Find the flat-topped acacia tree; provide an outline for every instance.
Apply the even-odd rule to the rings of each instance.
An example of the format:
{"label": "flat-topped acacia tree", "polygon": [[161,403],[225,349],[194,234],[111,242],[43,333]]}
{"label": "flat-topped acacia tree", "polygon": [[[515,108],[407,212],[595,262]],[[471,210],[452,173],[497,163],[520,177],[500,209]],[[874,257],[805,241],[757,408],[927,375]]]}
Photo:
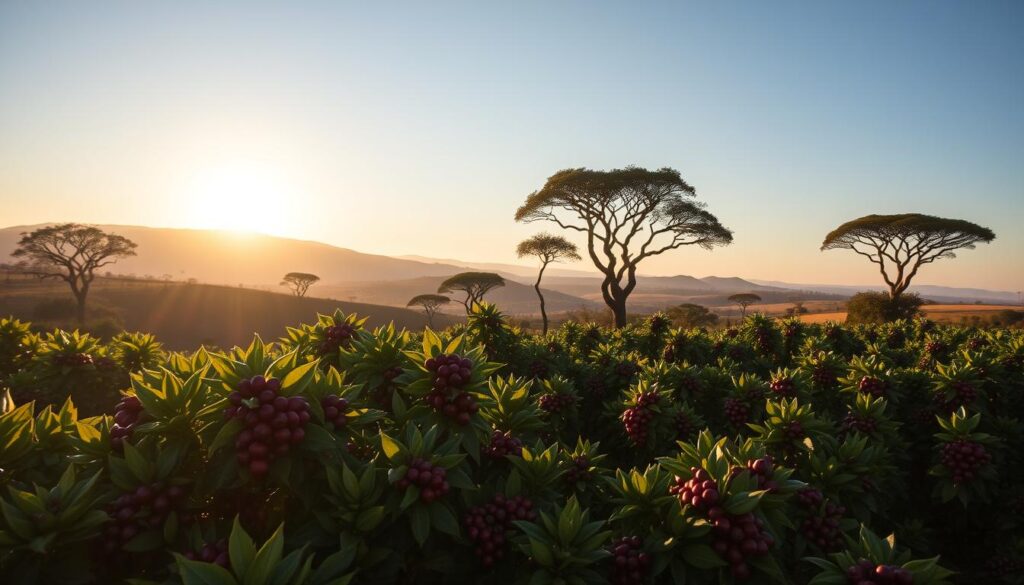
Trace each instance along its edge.
{"label": "flat-topped acacia tree", "polygon": [[451,299],[447,296],[436,294],[423,294],[413,297],[407,304],[408,307],[419,306],[424,312],[427,318],[428,326],[433,328],[433,318],[442,306],[450,303]]}
{"label": "flat-topped acacia tree", "polygon": [[890,299],[895,300],[908,289],[921,266],[945,258],[955,258],[955,251],[961,249],[973,249],[977,243],[990,243],[996,235],[989,229],[965,220],[944,218],[921,214],[912,213],[892,215],[869,215],[844,223],[825,237],[820,250],[849,249],[867,258],[878,266],[884,281],[889,288]]}
{"label": "flat-topped acacia tree", "polygon": [[613,312],[615,327],[626,325],[626,301],[636,286],[636,269],[644,259],[682,246],[695,245],[708,249],[733,242],[732,232],[723,226],[715,216],[706,210],[704,204],[695,200],[696,190],[682,179],[678,171],[668,168],[651,171],[637,166],[607,171],[597,171],[584,168],[567,169],[550,176],[543,188],[530,194],[514,216],[519,222],[550,221],[565,229],[586,233],[588,256],[603,275],[601,290],[603,299]]}
{"label": "flat-topped acacia tree", "polygon": [[534,288],[539,299],[543,326],[542,332],[546,335],[548,328],[548,317],[546,313],[545,301],[540,287],[543,274],[548,264],[562,260],[580,260],[581,258],[575,245],[563,237],[542,233],[533,236],[519,243],[517,247],[517,255],[521,258],[525,256],[535,256],[542,262]]}
{"label": "flat-topped acacia tree", "polygon": [[97,269],[115,263],[118,259],[136,255],[137,244],[125,237],[105,232],[97,227],[71,223],[42,227],[29,233],[23,233],[12,256],[21,259],[17,267],[19,272],[45,278],[63,279],[69,286],[76,302],[76,318],[79,323],[85,323],[87,297]]}
{"label": "flat-topped acacia tree", "polygon": [[295,296],[304,297],[309,288],[321,279],[318,276],[310,273],[290,272],[284,276],[281,285],[288,286],[292,291]]}
{"label": "flat-topped acacia tree", "polygon": [[745,313],[748,306],[752,304],[760,302],[762,299],[759,295],[752,293],[737,293],[728,297],[728,300],[741,307],[741,318],[745,318]]}
{"label": "flat-topped acacia tree", "polygon": [[485,294],[494,288],[504,286],[505,282],[502,276],[494,273],[480,272],[465,272],[451,276],[440,284],[437,293],[463,292],[466,296],[463,302],[467,315],[471,312],[473,307],[481,302]]}

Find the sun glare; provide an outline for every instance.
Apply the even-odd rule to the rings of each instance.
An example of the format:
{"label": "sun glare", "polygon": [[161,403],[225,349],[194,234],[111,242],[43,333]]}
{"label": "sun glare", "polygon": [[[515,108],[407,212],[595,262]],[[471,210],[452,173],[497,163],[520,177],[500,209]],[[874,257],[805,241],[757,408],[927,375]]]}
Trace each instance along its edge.
{"label": "sun glare", "polygon": [[254,232],[279,234],[290,230],[291,226],[287,211],[289,198],[296,195],[283,174],[277,170],[257,163],[238,163],[212,168],[198,173],[194,176],[189,189],[189,221],[197,228],[217,229],[243,233]]}

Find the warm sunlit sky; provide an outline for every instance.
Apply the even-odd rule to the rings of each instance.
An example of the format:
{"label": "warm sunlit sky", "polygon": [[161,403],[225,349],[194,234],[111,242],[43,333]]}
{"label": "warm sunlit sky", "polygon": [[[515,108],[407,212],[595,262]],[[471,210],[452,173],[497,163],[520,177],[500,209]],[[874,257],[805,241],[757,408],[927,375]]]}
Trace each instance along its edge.
{"label": "warm sunlit sky", "polygon": [[515,209],[547,176],[564,167],[674,166],[737,237],[733,246],[711,252],[689,249],[650,260],[641,271],[653,274],[731,275],[796,282],[858,284],[876,282],[876,268],[850,252],[818,252],[822,236],[841,222],[864,214],[914,211],[970,219],[994,229],[997,242],[922,269],[920,283],[1020,290],[1024,280],[1024,2],[550,2],[35,2],[10,0],[0,3],[0,226],[58,221],[248,229],[385,254],[414,254],[482,261],[513,261],[516,242],[542,228],[512,222]]}

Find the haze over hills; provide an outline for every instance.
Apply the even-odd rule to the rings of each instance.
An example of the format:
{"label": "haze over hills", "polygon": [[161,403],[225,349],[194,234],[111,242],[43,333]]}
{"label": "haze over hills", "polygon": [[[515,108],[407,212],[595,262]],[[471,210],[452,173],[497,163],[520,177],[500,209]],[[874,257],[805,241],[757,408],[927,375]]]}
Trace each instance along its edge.
{"label": "haze over hills", "polygon": [[[537,301],[532,285],[536,277],[536,266],[499,263],[485,263],[414,256],[395,257],[365,253],[317,242],[257,234],[190,229],[105,225],[100,228],[129,237],[139,245],[137,256],[121,260],[110,268],[116,273],[160,278],[166,275],[179,282],[193,278],[202,283],[252,287],[282,292],[279,282],[284,273],[295,271],[315,273],[322,278],[309,295],[402,307],[415,294],[434,292],[445,277],[468,270],[494,271],[503,275],[510,284],[489,294],[488,298],[509,313],[536,313]],[[727,295],[739,292],[756,292],[768,302],[844,298],[858,291],[879,289],[878,283],[854,286],[841,285],[799,284],[732,277],[654,276],[641,275],[630,302],[632,311],[652,311],[685,301],[719,307],[728,304]],[[554,312],[601,306],[600,277],[586,260],[570,265],[550,265],[543,282],[549,309]],[[919,285],[911,288],[936,301],[1012,303],[1018,300],[1015,292]],[[9,261],[21,233],[41,226],[18,226],[0,229],[0,262]]]}

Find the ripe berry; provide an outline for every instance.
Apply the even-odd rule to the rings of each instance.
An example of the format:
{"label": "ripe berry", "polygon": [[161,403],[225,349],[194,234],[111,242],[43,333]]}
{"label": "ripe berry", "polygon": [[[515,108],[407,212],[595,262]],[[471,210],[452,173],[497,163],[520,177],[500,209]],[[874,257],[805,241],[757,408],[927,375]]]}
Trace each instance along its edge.
{"label": "ripe berry", "polygon": [[[321,404],[323,408],[326,421],[336,430],[340,430],[346,427],[348,421],[346,415],[349,409],[349,403],[347,399],[332,394],[327,396],[322,399]],[[274,403],[275,408],[281,403],[277,401],[284,397],[278,397]],[[286,414],[283,418],[277,420],[287,420]]]}
{"label": "ripe berry", "polygon": [[350,324],[345,322],[327,327],[323,330],[323,338],[318,347],[318,352],[321,357],[335,352],[340,348],[349,346],[357,332],[356,328]]}
{"label": "ripe berry", "polygon": [[403,476],[396,482],[396,486],[401,492],[412,486],[420,488],[419,499],[423,502],[428,504],[448,493],[450,487],[446,478],[447,471],[444,467],[436,466],[423,458],[415,458],[409,462],[408,468]]}
{"label": "ripe berry", "polygon": [[563,393],[554,393],[552,394],[544,394],[539,397],[538,403],[540,408],[545,411],[552,414],[556,414],[571,407],[574,403],[575,399],[572,395]]}
{"label": "ripe berry", "polygon": [[878,430],[878,423],[872,416],[862,413],[850,412],[845,415],[841,425],[840,434],[845,435],[854,432],[858,432],[865,435],[870,435],[874,433]]}
{"label": "ripe berry", "polygon": [[735,427],[740,428],[744,428],[749,420],[750,412],[749,406],[744,402],[737,398],[726,398],[723,404],[723,409],[726,416],[730,423]]}
{"label": "ripe berry", "polygon": [[645,582],[648,574],[652,558],[642,548],[642,539],[637,536],[627,536],[612,541],[608,548],[612,556],[612,565],[610,579],[611,583],[621,585],[637,585]]}
{"label": "ripe berry", "polygon": [[691,467],[692,478],[684,480],[677,475],[669,487],[669,493],[676,496],[682,505],[690,505],[700,510],[706,510],[717,505],[719,498],[718,485],[704,469]]}
{"label": "ripe berry", "polygon": [[858,383],[858,392],[876,397],[885,397],[887,386],[886,382],[875,377],[869,376],[863,376]]}
{"label": "ripe berry", "polygon": [[448,389],[453,390],[464,387],[471,380],[473,364],[471,360],[456,354],[444,354],[428,359],[425,364],[427,370],[433,373],[433,388],[440,390]]}
{"label": "ripe berry", "polygon": [[797,501],[800,505],[803,518],[800,525],[800,532],[806,540],[826,552],[833,552],[842,548],[843,541],[840,524],[843,515],[847,510],[843,507],[827,501],[819,490],[812,488],[806,488],[797,492]]}
{"label": "ripe berry", "polygon": [[494,430],[491,437],[490,442],[483,450],[484,454],[494,459],[503,459],[508,455],[512,455],[517,456],[521,455],[521,450],[523,446],[522,441],[512,436],[511,432],[503,432],[499,430]]}
{"label": "ripe berry", "polygon": [[105,540],[102,546],[105,553],[113,554],[134,537],[144,531],[162,527],[170,513],[182,510],[187,493],[182,486],[174,485],[168,486],[163,482],[155,482],[150,484],[138,486],[133,490],[123,493],[105,508],[111,520],[104,529]]}
{"label": "ripe berry", "polygon": [[134,429],[140,422],[144,422],[148,418],[139,399],[135,396],[123,396],[115,407],[114,424],[110,430],[110,437],[111,445],[115,450],[120,451],[124,443],[133,433]]}
{"label": "ripe berry", "polygon": [[571,456],[569,467],[562,479],[571,487],[575,487],[578,482],[586,482],[590,480],[592,476],[590,469],[590,461],[588,456],[584,455]]}
{"label": "ripe berry", "polygon": [[978,443],[964,439],[960,439],[953,442],[947,443],[942,446],[940,456],[942,464],[951,472],[952,480],[955,485],[970,482],[975,478],[979,469],[991,462],[991,456],[987,451],[984,446]]}
{"label": "ripe berry", "polygon": [[688,440],[694,438],[700,430],[697,425],[686,412],[679,411],[676,415],[674,421],[674,427],[676,431],[676,438],[679,440]]}
{"label": "ripe berry", "polygon": [[185,552],[183,556],[190,560],[216,564],[224,568],[229,568],[229,561],[228,542],[223,539],[213,543],[204,544],[200,549]]}
{"label": "ripe berry", "polygon": [[796,395],[797,386],[795,380],[789,377],[780,377],[772,380],[770,384],[770,388],[772,392],[781,397],[792,397]]}
{"label": "ripe berry", "polygon": [[772,491],[778,488],[778,484],[773,480],[774,468],[772,458],[767,456],[747,461],[743,468],[735,467],[730,471],[735,474],[743,470],[748,471],[751,478],[755,480],[758,490],[765,490]]}
{"label": "ripe berry", "polygon": [[650,424],[654,417],[654,413],[649,407],[657,404],[660,396],[655,392],[643,392],[638,395],[635,402],[635,406],[629,408],[624,411],[621,417],[626,433],[633,444],[639,446],[644,445],[648,437]]}
{"label": "ripe berry", "polygon": [[837,373],[829,364],[819,364],[814,369],[812,373],[812,379],[815,385],[821,388],[830,388],[836,385],[838,377]]}
{"label": "ripe berry", "polygon": [[[303,441],[305,434],[304,428],[310,417],[307,400],[299,396],[288,397],[280,395],[281,385],[280,380],[257,376],[241,380],[229,397],[230,406],[225,410],[226,416],[242,420],[243,430],[235,437],[236,459],[241,466],[246,467],[253,478],[260,479],[266,475],[272,461]],[[344,419],[344,413],[338,411],[333,418],[328,417],[328,422],[338,427],[338,418]],[[332,403],[335,410],[344,399],[334,396]]]}
{"label": "ripe berry", "polygon": [[846,571],[847,583],[851,585],[912,585],[914,581],[912,572],[894,565],[877,564],[861,558],[856,564],[850,566]]}
{"label": "ripe berry", "polygon": [[730,565],[730,572],[737,581],[747,580],[751,575],[751,570],[747,559],[766,555],[774,543],[774,538],[764,530],[763,521],[751,513],[739,515],[728,515],[722,507],[714,506],[706,511],[712,527],[712,547],[718,555]]}
{"label": "ripe berry", "polygon": [[508,497],[498,493],[489,503],[469,509],[463,520],[468,538],[474,545],[474,553],[485,568],[490,568],[497,561],[503,559],[514,521],[533,521],[536,517],[532,502],[522,496]]}

